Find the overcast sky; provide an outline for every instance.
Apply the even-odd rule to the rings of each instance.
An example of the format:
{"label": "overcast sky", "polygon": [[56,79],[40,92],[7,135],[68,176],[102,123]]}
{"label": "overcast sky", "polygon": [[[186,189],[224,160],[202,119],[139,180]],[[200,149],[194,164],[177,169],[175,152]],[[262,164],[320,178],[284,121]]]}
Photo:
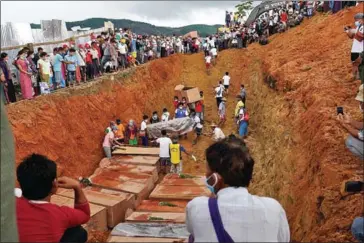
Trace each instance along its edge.
{"label": "overcast sky", "polygon": [[67,21],[75,21],[95,17],[100,17],[120,19],[128,19],[150,23],[159,26],[164,26],[177,27],[192,24],[220,24],[224,23],[224,18],[225,10],[233,11],[235,5],[241,1],[112,1],[108,2],[104,1],[5,1],[1,1],[1,23],[9,22],[26,23],[35,23],[39,24],[41,20],[59,19]]}

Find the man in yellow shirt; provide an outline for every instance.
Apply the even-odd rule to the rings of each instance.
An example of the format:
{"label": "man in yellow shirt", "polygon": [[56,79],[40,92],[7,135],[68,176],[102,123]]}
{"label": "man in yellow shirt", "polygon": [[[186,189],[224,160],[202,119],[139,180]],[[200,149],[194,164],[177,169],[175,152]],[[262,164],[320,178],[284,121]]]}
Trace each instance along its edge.
{"label": "man in yellow shirt", "polygon": [[183,146],[178,143],[178,137],[177,135],[172,137],[172,144],[169,145],[170,151],[171,168],[170,173],[175,173],[179,174],[182,173],[182,152],[183,152],[188,155],[190,155],[185,149]]}
{"label": "man in yellow shirt", "polygon": [[237,102],[234,115],[236,119],[239,117],[239,113],[240,109],[245,107],[245,105],[242,100],[242,97],[239,95],[236,97],[238,102]]}
{"label": "man in yellow shirt", "polygon": [[116,121],[117,125],[117,141],[121,143],[124,143],[125,141],[125,128],[123,124],[121,123],[121,119],[117,119]]}

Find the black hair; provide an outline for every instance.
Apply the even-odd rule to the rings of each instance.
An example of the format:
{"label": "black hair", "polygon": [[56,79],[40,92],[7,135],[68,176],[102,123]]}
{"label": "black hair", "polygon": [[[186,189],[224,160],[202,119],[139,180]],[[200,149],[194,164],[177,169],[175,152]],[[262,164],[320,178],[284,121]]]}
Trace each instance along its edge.
{"label": "black hair", "polygon": [[178,99],[178,96],[174,96],[174,99]]}
{"label": "black hair", "polygon": [[27,157],[18,165],[17,170],[17,179],[20,185],[22,191],[22,195],[29,200],[38,200],[46,198],[51,192],[53,186],[53,182],[57,176],[57,166],[55,162],[42,155],[33,153],[33,154]]}
{"label": "black hair", "polygon": [[71,48],[70,47],[69,52],[75,52],[77,51],[73,48]]}
{"label": "black hair", "polygon": [[145,120],[149,118],[148,115],[143,115],[143,120]]}
{"label": "black hair", "polygon": [[161,133],[164,137],[165,136],[167,135],[167,131],[166,130],[162,130]]}
{"label": "black hair", "polygon": [[46,52],[42,52],[42,54],[41,52],[39,56],[42,57],[47,56],[47,53]]}
{"label": "black hair", "polygon": [[212,172],[216,172],[224,179],[224,183],[232,187],[248,187],[250,182],[252,178],[254,163],[253,159],[250,155],[243,140],[238,138],[229,136],[229,137],[210,146],[206,151],[206,158],[209,166]]}
{"label": "black hair", "polygon": [[58,50],[58,52],[60,52],[64,50],[64,48],[63,47],[59,47]]}
{"label": "black hair", "polygon": [[222,84],[222,81],[220,79],[219,84]]}
{"label": "black hair", "polygon": [[38,47],[37,51],[38,49],[38,53],[39,52],[43,51],[43,48],[42,47]]}
{"label": "black hair", "polygon": [[243,89],[245,87],[243,83],[241,86]]}
{"label": "black hair", "polygon": [[27,53],[27,57],[32,56],[30,55],[34,54],[34,51],[29,50]]}
{"label": "black hair", "polygon": [[58,52],[58,48],[56,46],[54,49],[53,47],[53,52]]}
{"label": "black hair", "polygon": [[154,110],[153,115],[158,114],[158,113],[159,112],[155,111]]}
{"label": "black hair", "polygon": [[115,120],[117,121],[116,122],[118,125],[121,124],[121,119],[119,118]]}
{"label": "black hair", "polygon": [[4,52],[2,52],[0,56],[2,59],[3,59],[8,56],[8,54]]}
{"label": "black hair", "polygon": [[187,100],[186,97],[182,97],[182,100]]}
{"label": "black hair", "polygon": [[225,75],[229,75],[229,72],[226,72]]}
{"label": "black hair", "polygon": [[167,112],[168,111],[166,107],[165,109],[164,107],[163,112]]}
{"label": "black hair", "polygon": [[177,105],[179,106],[177,107],[185,105],[181,102]]}

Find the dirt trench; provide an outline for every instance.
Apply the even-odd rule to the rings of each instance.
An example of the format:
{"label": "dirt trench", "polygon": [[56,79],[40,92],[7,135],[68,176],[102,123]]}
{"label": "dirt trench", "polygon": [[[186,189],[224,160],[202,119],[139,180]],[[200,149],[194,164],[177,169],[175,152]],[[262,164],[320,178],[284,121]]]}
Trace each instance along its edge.
{"label": "dirt trench", "polygon": [[[353,241],[350,232],[350,226],[353,219],[362,213],[362,198],[358,195],[342,198],[339,192],[342,181],[358,178],[358,171],[363,170],[363,162],[351,155],[344,146],[345,133],[335,121],[335,107],[341,105],[357,119],[361,117],[354,99],[359,82],[350,78],[350,41],[342,33],[342,26],[352,23],[352,16],[363,9],[363,3],[357,7],[344,10],[335,15],[319,15],[282,35],[273,36],[267,46],[252,45],[246,50],[229,50],[219,53],[218,61],[210,76],[206,75],[203,54],[182,56],[178,55],[154,61],[127,74],[119,74],[113,82],[108,78],[87,87],[66,91],[31,101],[20,102],[7,107],[10,122],[12,126],[16,144],[16,162],[32,152],[42,153],[57,161],[66,176],[86,176],[92,173],[103,156],[101,145],[104,130],[109,121],[119,117],[126,123],[128,119],[134,119],[139,123],[143,114],[150,114],[155,110],[161,111],[165,106],[172,112],[173,87],[179,83],[196,86],[205,91],[206,115],[207,123],[218,120],[213,88],[226,72],[230,72],[232,84],[227,104],[227,122],[223,129],[226,135],[236,131],[232,117],[236,102],[234,96],[238,93],[240,84],[245,84],[247,91],[247,107],[250,113],[249,138],[247,143],[256,163],[252,183],[249,189],[252,193],[277,199],[285,208],[289,221],[292,241],[342,242]],[[204,150],[213,142],[207,137],[202,137],[196,146],[191,146],[192,134],[188,139],[180,141],[199,159],[196,163],[184,157],[184,172],[205,172]],[[273,88],[266,82],[268,77],[275,82]]]}

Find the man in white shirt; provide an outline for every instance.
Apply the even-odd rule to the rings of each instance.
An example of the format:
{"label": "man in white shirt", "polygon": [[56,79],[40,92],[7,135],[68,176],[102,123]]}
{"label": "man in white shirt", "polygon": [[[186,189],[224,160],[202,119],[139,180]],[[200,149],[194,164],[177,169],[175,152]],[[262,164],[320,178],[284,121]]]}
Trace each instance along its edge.
{"label": "man in white shirt", "polygon": [[217,51],[216,47],[212,47],[214,48],[211,48],[210,52],[212,57],[213,64],[215,65],[216,63],[217,55]]}
{"label": "man in white shirt", "polygon": [[[245,146],[244,142],[237,138],[228,138],[213,144],[206,151],[207,168],[206,173],[206,187],[217,197],[209,197],[203,196],[195,198],[187,204],[186,211],[186,225],[187,229],[196,242],[219,242],[217,235],[222,236],[222,232],[234,242],[290,242],[290,232],[286,214],[279,202],[272,198],[256,196],[249,194],[248,187],[252,178],[254,165],[254,161]],[[212,216],[220,214],[221,224]],[[215,231],[214,225],[218,225],[217,227],[221,231]]]}
{"label": "man in white shirt", "polygon": [[161,171],[165,173],[166,175],[169,171],[169,167],[171,166],[170,157],[170,150],[169,145],[173,143],[172,142],[171,139],[167,137],[167,133],[165,129],[161,131],[162,137],[157,139],[156,141],[160,146],[160,155],[159,153],[160,161],[160,165]]}
{"label": "man in white shirt", "polygon": [[205,58],[205,62],[208,75],[210,74],[211,62],[211,56],[208,52],[207,55]]}
{"label": "man in white shirt", "polygon": [[219,106],[223,97],[224,87],[225,86],[223,86],[221,81],[219,81],[219,85],[215,88],[215,94],[216,94],[215,96],[217,104],[217,109],[219,109]]}
{"label": "man in white shirt", "polygon": [[230,83],[230,79],[229,72],[226,72],[224,76],[223,77],[223,82],[224,88],[226,92],[227,95],[228,93],[228,91]]}

